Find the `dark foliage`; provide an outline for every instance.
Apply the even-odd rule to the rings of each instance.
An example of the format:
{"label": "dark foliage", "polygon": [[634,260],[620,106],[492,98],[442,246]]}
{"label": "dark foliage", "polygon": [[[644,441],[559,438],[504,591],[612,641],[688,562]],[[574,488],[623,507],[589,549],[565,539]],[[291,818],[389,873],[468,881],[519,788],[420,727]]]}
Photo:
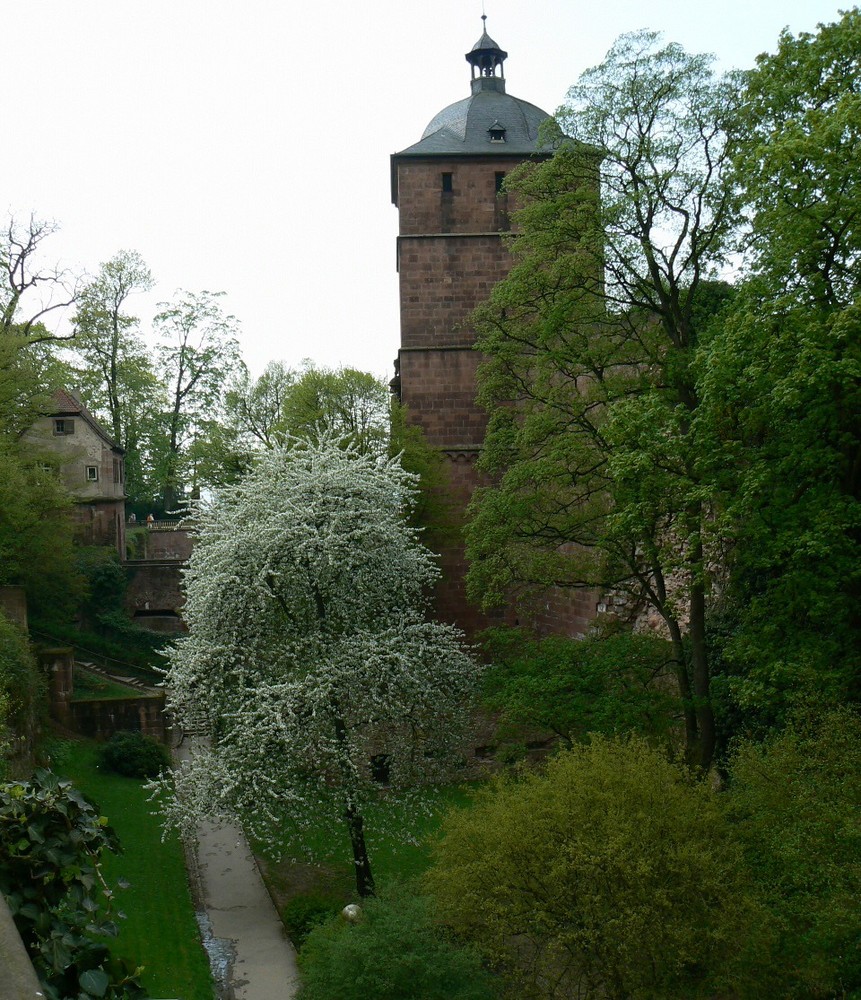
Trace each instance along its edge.
{"label": "dark foliage", "polygon": [[137,979],[138,972],[110,953],[106,941],[118,933],[113,893],[102,877],[100,859],[104,851],[120,852],[118,839],[94,805],[70,783],[40,768],[30,782],[18,782],[0,786],[0,885],[48,1000],[74,1000],[140,998],[146,996]]}
{"label": "dark foliage", "polygon": [[152,778],[169,767],[170,759],[166,748],[153,739],[136,732],[121,731],[114,734],[109,741],[101,746],[99,751],[100,763],[104,767],[126,777],[137,778]]}
{"label": "dark foliage", "polygon": [[291,942],[297,949],[301,949],[312,930],[336,916],[344,904],[335,896],[318,893],[306,893],[294,897],[287,902],[281,911],[281,918]]}

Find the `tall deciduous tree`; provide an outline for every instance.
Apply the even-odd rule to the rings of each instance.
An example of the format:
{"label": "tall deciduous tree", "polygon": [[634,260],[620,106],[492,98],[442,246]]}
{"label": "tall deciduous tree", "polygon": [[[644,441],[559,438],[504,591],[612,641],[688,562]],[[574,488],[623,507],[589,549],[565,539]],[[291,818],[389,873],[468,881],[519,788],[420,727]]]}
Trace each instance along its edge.
{"label": "tall deciduous tree", "polygon": [[242,373],[236,383],[228,392],[226,398],[226,408],[239,433],[250,438],[254,445],[270,448],[283,441],[283,429],[284,412],[288,397],[297,380],[297,373],[282,362],[270,361],[258,379],[253,380],[247,372]]}
{"label": "tall deciduous tree", "polygon": [[91,397],[97,408],[105,412],[115,441],[126,447],[126,422],[122,408],[127,402],[129,393],[137,387],[139,372],[134,369],[146,358],[146,350],[141,338],[135,333],[138,320],[125,311],[129,297],[135,293],[149,290],[153,284],[150,270],[137,252],[122,251],[101,265],[98,275],[84,286],[79,297],[76,318],[75,350],[81,356],[92,383]]}
{"label": "tall deciduous tree", "polygon": [[713,530],[709,467],[698,440],[699,398],[693,364],[717,273],[731,245],[736,220],[735,203],[724,176],[730,151],[724,127],[735,107],[735,87],[712,74],[709,57],[689,55],[676,45],[659,48],[657,35],[645,32],[621,37],[600,66],[585,73],[557,117],[563,134],[555,157],[525,168],[509,182],[524,202],[513,247],[515,267],[476,315],[480,348],[490,357],[480,374],[480,395],[492,412],[482,463],[498,484],[476,492],[468,536],[471,592],[488,603],[502,600],[513,586],[619,588],[660,615],[672,643],[690,760],[707,767],[716,745],[704,620],[711,589],[709,543]]}
{"label": "tall deciduous tree", "polygon": [[735,163],[736,178],[750,213],[749,276],[730,318],[711,348],[703,378],[704,394],[727,482],[728,510],[736,540],[732,582],[731,637],[725,648],[733,696],[750,718],[769,724],[779,720],[793,700],[810,696],[835,705],[861,698],[861,616],[861,313],[861,62],[861,12],[856,8],[814,33],[782,34],[776,53],[760,56],[756,68],[746,74]]}
{"label": "tall deciduous tree", "polygon": [[114,440],[125,449],[126,491],[134,502],[143,491],[147,429],[152,426],[153,418],[163,405],[163,389],[156,375],[146,346],[137,329],[138,320],[126,311],[131,295],[149,290],[153,283],[150,271],[140,255],[133,251],[122,251],[101,265],[98,275],[87,283],[80,293],[75,321],[76,333],[73,348],[83,363],[78,372],[78,384],[89,406],[106,421]]}
{"label": "tall deciduous tree", "polygon": [[58,228],[57,224],[43,220],[32,214],[24,225],[10,215],[7,226],[0,233],[0,327],[0,335],[15,333],[32,343],[69,339],[46,329],[45,322],[51,314],[69,307],[75,302],[77,281],[69,272],[58,266],[45,266],[40,260],[42,245]]}
{"label": "tall deciduous tree", "polygon": [[199,293],[179,292],[174,303],[164,303],[154,322],[160,335],[159,360],[168,388],[168,405],[163,417],[164,445],[160,471],[165,509],[176,509],[182,486],[184,454],[202,421],[221,413],[222,392],[228,376],[244,367],[236,337],[238,324],[234,316],[224,314],[218,300],[221,294],[204,291]]}
{"label": "tall deciduous tree", "polygon": [[282,410],[283,433],[306,437],[319,435],[336,436],[346,443],[363,450],[381,453],[385,451],[389,435],[389,412],[390,394],[386,385],[369,373],[350,368],[328,369],[315,367],[312,363],[306,362],[286,394]]}
{"label": "tall deciduous tree", "polygon": [[438,574],[432,558],[403,518],[414,489],[414,479],[395,462],[346,447],[336,438],[267,451],[244,481],[194,508],[199,533],[187,576],[186,616],[190,631],[174,648],[167,682],[172,706],[182,724],[205,720],[211,735],[211,749],[199,753],[176,775],[176,797],[167,809],[176,820],[214,812],[238,813],[255,834],[276,845],[281,828],[344,821],[350,836],[359,894],[372,894],[374,883],[364,835],[365,806],[377,793],[371,758],[383,769],[393,791],[443,775],[457,748],[475,670],[455,628],[424,620],[424,591]]}

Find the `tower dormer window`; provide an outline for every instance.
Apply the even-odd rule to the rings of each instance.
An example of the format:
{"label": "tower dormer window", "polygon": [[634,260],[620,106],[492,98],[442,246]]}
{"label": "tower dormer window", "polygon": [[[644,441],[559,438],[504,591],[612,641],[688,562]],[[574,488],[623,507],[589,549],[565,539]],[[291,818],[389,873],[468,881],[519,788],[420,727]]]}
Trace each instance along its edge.
{"label": "tower dormer window", "polygon": [[498,143],[502,143],[506,141],[506,127],[504,126],[497,120],[492,124],[488,130],[491,142]]}

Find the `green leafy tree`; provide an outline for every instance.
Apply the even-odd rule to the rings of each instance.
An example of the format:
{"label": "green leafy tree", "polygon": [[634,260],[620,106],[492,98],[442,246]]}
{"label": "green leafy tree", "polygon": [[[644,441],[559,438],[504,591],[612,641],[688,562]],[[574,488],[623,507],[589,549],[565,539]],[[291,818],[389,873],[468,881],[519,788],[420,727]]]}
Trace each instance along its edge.
{"label": "green leafy tree", "polygon": [[62,618],[74,608],[82,594],[83,583],[75,565],[72,524],[69,517],[71,501],[54,470],[39,461],[38,455],[22,458],[17,448],[0,445],[0,584],[24,585],[31,611],[37,615],[48,618]]}
{"label": "green leafy tree", "polygon": [[313,930],[301,952],[303,983],[299,993],[300,1000],[363,1000],[372,996],[376,1000],[403,1000],[407,997],[420,997],[424,1000],[490,1000],[499,995],[492,980],[473,951],[449,940],[433,919],[429,900],[402,889],[365,902],[359,920],[354,923],[339,918]]}
{"label": "green leafy tree", "polygon": [[175,510],[180,500],[184,480],[186,452],[204,420],[221,413],[222,394],[229,375],[244,367],[236,338],[237,324],[235,317],[223,313],[218,300],[221,294],[204,291],[200,293],[179,292],[174,303],[164,303],[154,322],[160,337],[158,360],[167,385],[167,407],[161,418],[162,446],[156,458],[156,473],[161,483],[164,509]]}
{"label": "green leafy tree", "polygon": [[0,887],[49,1000],[90,1000],[94,998],[142,998],[146,995],[137,980],[138,971],[112,956],[105,941],[118,935],[112,891],[102,876],[101,857],[105,851],[119,852],[117,837],[94,806],[72,784],[38,768],[31,781],[11,783],[0,787]]}
{"label": "green leafy tree", "polygon": [[137,252],[122,251],[101,265],[99,275],[87,283],[79,294],[75,323],[75,349],[81,357],[93,383],[92,397],[98,408],[106,413],[109,427],[115,441],[124,447],[128,444],[123,410],[130,392],[140,388],[136,384],[139,380],[139,362],[146,358],[146,349],[136,330],[138,320],[124,311],[128,300],[133,294],[150,290],[153,284],[151,272]]}
{"label": "green leafy tree", "polygon": [[156,375],[148,350],[138,330],[138,320],[127,312],[128,301],[133,295],[150,290],[153,284],[151,272],[139,254],[133,251],[122,251],[101,265],[98,275],[86,283],[79,294],[75,319],[74,351],[82,363],[77,372],[76,385],[92,410],[104,420],[114,440],[125,450],[126,490],[134,503],[144,490],[144,464],[147,460],[147,434],[155,415],[164,405],[164,389]]}
{"label": "green leafy tree", "polygon": [[328,369],[315,367],[312,363],[306,362],[286,393],[282,407],[282,440],[285,435],[314,438],[320,434],[337,437],[362,451],[385,453],[389,436],[389,408],[390,394],[387,386],[371,374],[350,368]]}
{"label": "green leafy tree", "polygon": [[212,744],[178,770],[166,804],[168,818],[180,825],[210,813],[239,815],[254,834],[273,847],[285,823],[301,831],[322,823],[343,823],[350,837],[358,891],[364,897],[375,889],[364,833],[365,806],[380,794],[370,758],[385,760],[391,796],[444,776],[457,761],[476,670],[455,629],[425,619],[425,590],[438,576],[434,561],[403,517],[414,491],[414,479],[395,462],[348,446],[338,436],[316,443],[297,440],[289,448],[268,450],[242,482],[193,507],[198,535],[186,577],[188,634],[172,650],[167,681],[171,708],[182,726],[206,725]]}
{"label": "green leafy tree", "polygon": [[440,450],[430,445],[421,427],[409,420],[407,409],[395,400],[390,402],[390,434],[389,451],[391,455],[399,455],[402,466],[408,471],[418,476],[419,488],[415,506],[411,512],[412,523],[426,531],[428,545],[437,549],[444,546],[446,540],[462,530],[462,514],[451,493],[448,462]]}
{"label": "green leafy tree", "polygon": [[523,630],[500,628],[483,633],[483,648],[490,664],[485,674],[485,698],[491,710],[501,713],[501,735],[514,734],[523,726],[548,730],[568,744],[591,733],[626,733],[631,731],[667,739],[678,702],[666,692],[672,649],[666,641],[652,635],[635,635],[623,629],[615,629],[580,640],[554,635],[538,640]]}
{"label": "green leafy tree", "polygon": [[513,270],[475,315],[479,346],[489,359],[480,371],[480,399],[492,410],[481,463],[496,483],[475,493],[467,535],[470,592],[488,606],[535,587],[614,588],[659,616],[670,640],[689,760],[707,768],[715,751],[715,731],[705,624],[719,539],[714,518],[710,455],[700,446],[698,387],[693,363],[706,326],[713,278],[731,248],[737,218],[735,200],[725,177],[730,148],[725,128],[738,100],[733,82],[713,76],[709,58],[686,54],[678,45],[659,46],[658,36],[645,32],[621,37],[599,67],[586,72],[558,116],[559,148],[551,159],[524,167],[507,183],[524,205],[516,217]]}
{"label": "green leafy tree", "polygon": [[861,828],[858,821],[858,804],[861,799],[861,721],[856,712],[844,708],[823,714],[804,716],[763,744],[744,742],[737,746],[729,761],[729,811],[764,900],[768,903],[779,931],[775,966],[784,981],[774,995],[813,998],[857,996],[861,990],[861,955],[858,948],[861,926],[857,902],[861,894]]}
{"label": "green leafy tree", "polygon": [[226,397],[226,407],[234,425],[250,440],[251,446],[270,448],[284,441],[284,415],[288,398],[297,381],[297,373],[282,362],[270,361],[258,379],[252,379],[247,371],[240,374]]}
{"label": "green leafy tree", "polygon": [[737,182],[751,216],[747,281],[708,355],[701,383],[713,433],[712,451],[719,457],[727,515],[735,539],[732,584],[727,593],[733,625],[724,648],[731,696],[741,707],[748,725],[779,723],[796,700],[813,696],[834,706],[861,697],[861,617],[861,345],[861,305],[858,267],[861,244],[861,187],[857,151],[861,137],[861,70],[857,57],[861,39],[861,13],[856,7],[814,33],[782,34],[776,53],[761,56],[746,77],[734,163]]}
{"label": "green leafy tree", "polygon": [[105,622],[111,622],[124,616],[127,582],[126,572],[115,549],[104,546],[78,546],[75,555],[76,566],[84,581],[85,591],[79,609],[82,626],[98,628]]}
{"label": "green leafy tree", "polygon": [[861,140],[861,67],[856,59],[861,30],[861,10],[854,6],[833,23],[819,25],[817,33],[781,34],[776,53],[758,56],[756,68],[744,75],[744,99],[740,113],[740,140],[735,159],[737,176],[752,212],[751,263],[783,299],[811,306],[815,310],[840,310],[858,299],[857,263],[861,252],[861,180],[857,172],[858,147]]}
{"label": "green leafy tree", "polygon": [[716,791],[639,739],[596,739],[589,745],[577,745],[553,758],[544,772],[527,772],[497,780],[479,793],[473,806],[446,816],[427,881],[442,917],[462,937],[475,943],[516,982],[518,997],[624,1000],[683,1000],[721,995],[755,998],[769,995],[768,935],[761,908],[752,900],[741,854],[722,815]]}
{"label": "green leafy tree", "polygon": [[19,333],[9,333],[0,338],[0,438],[9,443],[15,443],[20,436],[50,404],[51,391],[69,381],[70,370],[52,354],[46,345],[32,344]]}

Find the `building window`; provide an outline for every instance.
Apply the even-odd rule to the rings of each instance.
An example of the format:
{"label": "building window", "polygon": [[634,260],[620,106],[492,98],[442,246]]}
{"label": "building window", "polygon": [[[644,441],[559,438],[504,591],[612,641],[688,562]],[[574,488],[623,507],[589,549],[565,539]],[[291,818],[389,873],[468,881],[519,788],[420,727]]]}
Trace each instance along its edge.
{"label": "building window", "polygon": [[490,141],[494,143],[501,143],[506,141],[506,133],[507,129],[497,119],[488,130],[490,137]]}
{"label": "building window", "polygon": [[86,480],[89,482],[97,482],[99,479],[99,471],[98,466],[86,466]]}
{"label": "building window", "polygon": [[59,436],[70,435],[74,433],[74,420],[68,418],[54,419],[54,434]]}
{"label": "building window", "polygon": [[441,174],[442,188],[443,193],[452,193],[453,189],[452,182],[453,184],[453,176],[451,172],[444,172]]}
{"label": "building window", "polygon": [[113,481],[115,484],[119,484],[123,482],[123,460],[115,458],[113,460]]}
{"label": "building window", "polygon": [[495,172],[495,191],[498,193],[502,192],[505,178],[506,175],[505,172]]}

